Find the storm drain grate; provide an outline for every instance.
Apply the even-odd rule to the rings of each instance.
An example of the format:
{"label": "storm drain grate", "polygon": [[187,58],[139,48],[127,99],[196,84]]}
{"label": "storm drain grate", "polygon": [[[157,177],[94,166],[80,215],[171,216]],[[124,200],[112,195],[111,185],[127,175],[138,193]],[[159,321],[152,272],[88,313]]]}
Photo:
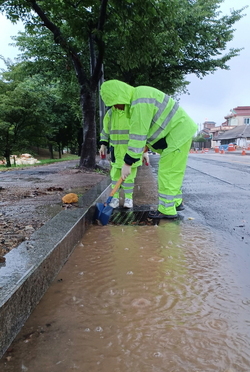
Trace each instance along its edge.
{"label": "storm drain grate", "polygon": [[113,213],[110,218],[109,223],[115,225],[133,225],[131,226],[138,225],[157,225],[159,224],[159,220],[153,220],[149,218],[148,219],[148,215],[149,211],[142,210],[140,211],[122,210],[116,209]]}

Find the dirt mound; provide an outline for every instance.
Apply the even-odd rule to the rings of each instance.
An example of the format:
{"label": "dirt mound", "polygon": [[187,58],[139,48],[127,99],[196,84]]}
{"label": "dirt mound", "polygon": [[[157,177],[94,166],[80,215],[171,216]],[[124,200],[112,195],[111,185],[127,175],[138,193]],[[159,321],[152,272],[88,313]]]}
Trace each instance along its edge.
{"label": "dirt mound", "polygon": [[107,176],[107,174],[94,171],[80,170],[77,167],[79,162],[77,161],[68,161],[42,166],[31,167],[15,170],[8,172],[0,172],[0,257],[3,256],[23,241],[29,239],[30,235],[58,213],[64,208],[76,208],[78,205],[64,205],[62,202],[62,197],[67,194],[73,192],[80,196]]}

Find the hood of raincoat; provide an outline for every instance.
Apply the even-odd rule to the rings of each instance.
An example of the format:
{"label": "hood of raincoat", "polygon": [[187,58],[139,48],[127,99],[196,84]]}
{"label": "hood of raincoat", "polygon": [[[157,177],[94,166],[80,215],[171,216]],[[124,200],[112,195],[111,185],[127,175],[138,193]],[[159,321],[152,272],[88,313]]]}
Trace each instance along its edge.
{"label": "hood of raincoat", "polygon": [[117,80],[110,80],[105,82],[101,85],[101,87],[100,94],[106,106],[112,106],[118,104],[130,104],[131,102],[132,96],[135,88],[121,81]]}

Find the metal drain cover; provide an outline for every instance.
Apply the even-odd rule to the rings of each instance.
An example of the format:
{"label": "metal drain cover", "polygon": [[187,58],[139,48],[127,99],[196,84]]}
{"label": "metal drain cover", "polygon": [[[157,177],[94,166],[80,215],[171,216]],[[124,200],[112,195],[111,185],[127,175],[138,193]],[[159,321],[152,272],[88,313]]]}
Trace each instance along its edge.
{"label": "metal drain cover", "polygon": [[119,209],[115,209],[112,214],[110,218],[109,223],[115,225],[133,225],[131,226],[138,225],[157,225],[159,224],[159,220],[153,220],[148,218],[148,214],[150,210],[144,210],[144,207],[143,210],[135,210]]}
{"label": "metal drain cover", "polygon": [[[141,206],[134,206],[132,210],[125,208],[118,208],[114,209],[109,219],[108,223],[112,225],[129,225],[134,226],[139,225],[141,226],[146,225],[150,226],[151,225],[159,225],[161,219],[152,219],[148,217],[149,212],[153,209],[157,209],[157,204],[156,206],[148,205]],[[163,220],[166,221],[172,222],[174,221],[178,222],[178,221],[183,219],[183,217],[179,215],[176,219],[172,220]],[[95,220],[95,223],[102,224],[97,220]]]}

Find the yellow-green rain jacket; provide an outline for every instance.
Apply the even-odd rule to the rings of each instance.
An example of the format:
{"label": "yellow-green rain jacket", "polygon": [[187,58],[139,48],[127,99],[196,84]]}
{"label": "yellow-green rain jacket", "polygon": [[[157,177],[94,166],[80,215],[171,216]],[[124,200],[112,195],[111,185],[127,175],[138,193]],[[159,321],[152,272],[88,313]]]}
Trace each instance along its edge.
{"label": "yellow-green rain jacket", "polygon": [[[122,168],[124,161],[124,157],[128,149],[130,122],[129,118],[126,112],[113,107],[111,107],[106,113],[104,117],[103,123],[103,127],[100,138],[100,144],[103,144],[107,146],[110,145],[111,157],[111,161],[112,165],[116,168]],[[142,159],[131,166],[136,167],[142,165]]]}
{"label": "yellow-green rain jacket", "polygon": [[[123,82],[116,80],[110,80],[103,83],[101,87],[101,96],[104,102],[108,106],[112,106],[116,104],[125,104],[128,115],[130,119],[130,124],[128,149],[124,159],[127,164],[131,164],[141,159],[146,143],[151,148],[160,153],[165,149],[164,156],[169,153],[178,149],[189,140],[190,140],[197,130],[197,126],[195,123],[178,104],[177,102],[163,92],[152,87],[144,86],[140,86],[135,88]],[[167,145],[164,146],[165,141]]]}

